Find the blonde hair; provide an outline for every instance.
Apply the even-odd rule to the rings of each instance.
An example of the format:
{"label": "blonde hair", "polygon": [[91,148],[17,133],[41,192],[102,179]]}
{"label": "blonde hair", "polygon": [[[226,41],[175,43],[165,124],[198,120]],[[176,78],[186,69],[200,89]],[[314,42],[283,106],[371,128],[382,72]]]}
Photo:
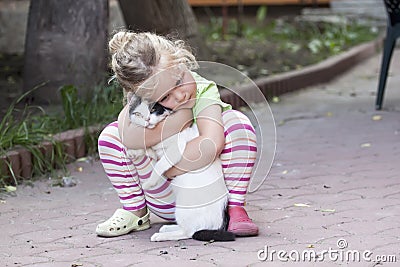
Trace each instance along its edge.
{"label": "blonde hair", "polygon": [[124,105],[126,102],[127,92],[139,93],[143,98],[152,93],[155,84],[149,88],[148,83],[146,86],[148,90],[138,90],[145,81],[157,72],[170,67],[184,64],[189,69],[193,69],[198,67],[195,57],[185,45],[184,41],[180,40],[171,40],[164,37],[149,32],[139,33],[124,31],[115,33],[109,43],[109,49],[111,56],[111,67],[114,73],[115,77],[124,89]]}

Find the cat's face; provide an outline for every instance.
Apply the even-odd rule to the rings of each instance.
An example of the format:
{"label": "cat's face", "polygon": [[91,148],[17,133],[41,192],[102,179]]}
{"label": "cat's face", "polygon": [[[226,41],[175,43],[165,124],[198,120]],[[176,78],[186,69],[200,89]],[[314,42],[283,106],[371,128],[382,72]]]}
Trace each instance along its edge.
{"label": "cat's face", "polygon": [[[133,94],[132,94],[130,99],[129,106],[129,114],[131,122],[139,126],[149,128],[153,128],[161,121],[166,117],[172,113],[172,111],[156,103],[150,103]],[[128,98],[129,100],[129,95]]]}

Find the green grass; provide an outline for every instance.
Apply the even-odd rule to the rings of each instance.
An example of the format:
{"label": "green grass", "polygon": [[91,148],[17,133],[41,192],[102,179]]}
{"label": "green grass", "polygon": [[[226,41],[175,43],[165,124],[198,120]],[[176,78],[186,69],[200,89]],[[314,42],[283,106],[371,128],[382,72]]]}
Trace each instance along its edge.
{"label": "green grass", "polygon": [[[60,132],[71,129],[84,128],[95,125],[108,123],[116,119],[119,112],[122,108],[122,90],[114,83],[107,86],[97,86],[88,97],[83,99],[78,96],[78,88],[71,85],[63,86],[60,90],[62,102],[62,113],[48,114],[40,107],[36,106],[24,106],[20,108],[22,100],[31,92],[29,92],[12,102],[6,113],[0,123],[0,133],[2,137],[0,140],[0,156],[4,156],[10,149],[21,147],[25,148],[32,153],[33,161],[33,176],[37,176],[49,172],[53,172],[58,169],[65,170],[66,162],[66,157],[63,152],[62,144],[53,139],[53,135]],[[9,183],[17,184],[18,180],[15,174],[6,174],[5,170],[0,170],[0,189]],[[90,135],[86,135],[85,140],[91,154],[96,153],[97,143],[97,137]],[[53,148],[48,155],[43,155],[38,145],[43,142],[52,142]],[[6,166],[11,171],[11,166]]]}
{"label": "green grass", "polygon": [[[373,27],[358,24],[356,21],[348,20],[344,20],[338,23],[300,21],[296,21],[292,18],[288,19],[283,18],[266,20],[267,16],[267,9],[264,7],[260,7],[255,17],[251,19],[242,20],[240,26],[237,19],[230,19],[223,35],[222,22],[222,17],[211,16],[209,23],[204,23],[199,26],[202,33],[206,38],[208,44],[212,47],[214,42],[238,43],[241,40],[247,40],[249,49],[255,44],[268,42],[273,45],[267,47],[277,46],[276,52],[285,50],[287,56],[288,52],[295,54],[300,53],[309,55],[309,62],[317,62],[347,50],[351,47],[367,41],[374,40],[378,35],[378,30]],[[291,66],[296,66],[296,62],[292,62]],[[261,53],[261,57],[265,57],[265,53]]]}
{"label": "green grass", "polygon": [[116,117],[118,113],[122,108],[122,90],[118,88],[116,84],[111,84],[113,85],[101,87],[101,86],[95,88],[92,94],[86,99],[82,99],[78,97],[78,89],[71,85],[65,86],[61,88],[62,104],[64,115],[63,119],[58,118],[58,123],[62,123],[65,128],[63,130],[79,128],[80,127],[88,127],[100,123],[109,122]]}

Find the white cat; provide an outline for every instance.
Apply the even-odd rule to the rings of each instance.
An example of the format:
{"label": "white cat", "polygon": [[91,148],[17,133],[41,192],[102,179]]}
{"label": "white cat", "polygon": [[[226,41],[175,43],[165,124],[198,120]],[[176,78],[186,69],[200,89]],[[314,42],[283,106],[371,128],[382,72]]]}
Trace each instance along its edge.
{"label": "white cat", "polygon": [[129,100],[129,114],[131,122],[140,126],[148,128],[154,128],[158,123],[164,119],[174,111],[165,107],[161,105],[156,102],[152,103],[130,92],[126,95]]}
{"label": "white cat", "polygon": [[[166,108],[157,103],[151,103],[144,99],[130,92],[126,95],[129,102],[129,117],[131,122],[139,126],[149,128],[154,128],[157,124],[163,120],[169,115],[174,112],[170,109]],[[146,155],[157,160],[157,156],[153,150],[151,148],[147,149],[127,149],[127,156],[130,158],[137,158],[141,156]]]}
{"label": "white cat", "polygon": [[[176,199],[175,204],[175,216],[177,225],[165,225],[161,227],[158,233],[153,234],[150,241],[159,241],[189,239],[190,238],[203,241],[232,241],[236,238],[233,233],[226,231],[229,220],[227,210],[228,192],[224,181],[221,162],[218,158],[210,165],[195,171],[191,171],[175,177],[171,183]],[[187,142],[197,137],[199,133],[195,124],[179,133],[164,140],[151,148],[156,156],[158,160],[154,166],[152,174],[142,185],[142,190],[147,190],[157,185],[165,179],[162,174],[181,160]],[[131,122],[140,125],[137,121],[150,121],[146,115],[151,113],[148,107],[145,111],[145,105],[137,104],[136,107],[142,106],[142,109],[134,108],[130,114]]]}

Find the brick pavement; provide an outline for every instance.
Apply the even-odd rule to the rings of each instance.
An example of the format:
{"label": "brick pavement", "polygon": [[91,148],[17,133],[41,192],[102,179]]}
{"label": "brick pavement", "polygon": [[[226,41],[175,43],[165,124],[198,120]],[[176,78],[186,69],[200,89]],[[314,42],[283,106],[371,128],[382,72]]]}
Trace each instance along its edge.
{"label": "brick pavement", "polygon": [[[69,168],[78,181],[77,186],[68,188],[52,187],[50,181],[37,181],[31,186],[19,186],[15,195],[4,199],[0,204],[0,266],[197,266],[289,266],[293,260],[286,258],[288,262],[279,261],[276,254],[263,261],[258,259],[258,251],[268,246],[269,252],[283,250],[294,259],[296,251],[315,251],[323,261],[315,263],[301,262],[296,266],[397,266],[396,263],[332,260],[323,251],[330,248],[338,250],[337,241],[344,238],[348,245],[341,253],[353,250],[372,252],[371,259],[378,255],[394,255],[400,261],[400,101],[400,92],[396,85],[400,83],[400,52],[394,54],[383,111],[374,111],[375,96],[380,60],[380,54],[365,61],[346,74],[327,84],[317,86],[280,97],[281,102],[271,105],[277,125],[277,148],[276,155],[269,177],[257,192],[248,195],[247,211],[260,227],[260,236],[251,238],[239,238],[233,243],[207,243],[190,240],[175,242],[151,243],[148,238],[160,227],[162,221],[152,216],[153,227],[149,230],[115,238],[98,238],[94,232],[96,224],[109,217],[118,206],[117,197],[106,178],[99,162],[89,163],[82,162],[71,164]],[[265,106],[260,106],[254,111],[263,127]],[[266,172],[265,164],[259,163],[259,174]],[[82,167],[83,171],[79,172],[77,167]]]}

